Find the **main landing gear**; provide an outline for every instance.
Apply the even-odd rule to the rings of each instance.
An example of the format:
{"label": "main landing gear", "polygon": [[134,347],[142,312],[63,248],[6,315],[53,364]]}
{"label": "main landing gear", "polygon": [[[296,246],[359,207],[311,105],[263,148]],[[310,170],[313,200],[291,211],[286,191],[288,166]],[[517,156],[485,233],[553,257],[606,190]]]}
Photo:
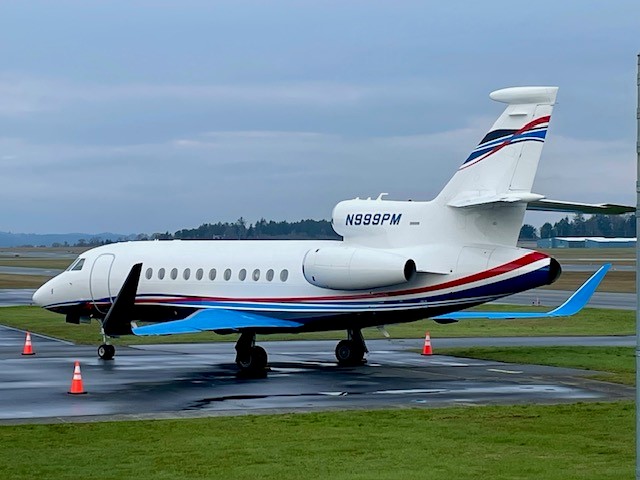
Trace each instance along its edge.
{"label": "main landing gear", "polygon": [[[266,352],[262,347],[255,345],[255,332],[242,332],[235,346],[236,352],[236,363],[240,369],[240,373],[249,376],[265,376],[267,369],[268,356]],[[364,356],[368,351],[360,329],[347,329],[348,338],[339,342],[335,350],[335,354],[340,366],[356,366],[366,363]]]}
{"label": "main landing gear", "polygon": [[236,352],[236,361],[241,373],[254,376],[264,375],[266,372],[268,357],[266,352],[262,347],[255,345],[255,332],[242,332],[235,346]]}
{"label": "main landing gear", "polygon": [[364,356],[368,351],[360,329],[354,329],[352,330],[347,330],[348,335],[348,339],[340,341],[337,345],[335,350],[335,354],[340,366],[356,366],[366,363]]}

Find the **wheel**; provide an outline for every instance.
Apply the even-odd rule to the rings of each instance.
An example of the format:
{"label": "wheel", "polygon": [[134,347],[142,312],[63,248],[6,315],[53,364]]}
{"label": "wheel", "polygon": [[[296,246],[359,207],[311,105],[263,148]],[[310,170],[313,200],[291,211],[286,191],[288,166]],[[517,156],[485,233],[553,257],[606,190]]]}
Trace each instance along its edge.
{"label": "wheel", "polygon": [[115,347],[112,345],[107,344],[103,344],[98,347],[98,357],[104,360],[112,360],[115,354]]}
{"label": "wheel", "polygon": [[242,355],[238,354],[236,362],[241,371],[250,372],[257,372],[264,371],[267,365],[268,357],[266,351],[261,346],[253,346],[247,352]]}
{"label": "wheel", "polygon": [[364,351],[357,344],[357,343],[351,340],[342,340],[336,345],[335,354],[339,364],[342,365],[356,365],[362,363],[364,355]]}

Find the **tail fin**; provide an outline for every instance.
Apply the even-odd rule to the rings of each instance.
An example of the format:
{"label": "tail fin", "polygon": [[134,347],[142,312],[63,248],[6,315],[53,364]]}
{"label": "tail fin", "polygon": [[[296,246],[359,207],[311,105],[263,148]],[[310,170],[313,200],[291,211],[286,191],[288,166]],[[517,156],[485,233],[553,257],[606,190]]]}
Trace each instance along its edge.
{"label": "tail fin", "polygon": [[436,199],[450,206],[460,207],[500,201],[532,201],[536,196],[530,194],[558,89],[557,87],[514,87],[495,91],[490,94],[491,99],[508,104],[508,106],[476,148],[471,153]]}

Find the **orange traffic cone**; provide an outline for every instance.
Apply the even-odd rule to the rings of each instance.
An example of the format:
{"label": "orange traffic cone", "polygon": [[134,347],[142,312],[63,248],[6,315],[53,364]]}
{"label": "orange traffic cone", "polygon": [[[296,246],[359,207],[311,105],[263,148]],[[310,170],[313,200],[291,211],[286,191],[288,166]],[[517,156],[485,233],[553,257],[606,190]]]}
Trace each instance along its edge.
{"label": "orange traffic cone", "polygon": [[75,363],[73,376],[70,391],[67,393],[76,395],[77,394],[85,394],[88,392],[84,391],[82,378],[81,375],[80,364],[78,360]]}
{"label": "orange traffic cone", "polygon": [[22,353],[22,355],[35,355],[35,353],[32,346],[31,336],[29,332],[26,332],[26,337]]}
{"label": "orange traffic cone", "polygon": [[422,352],[422,355],[432,355],[433,353],[430,336],[429,332],[426,332],[424,344]]}

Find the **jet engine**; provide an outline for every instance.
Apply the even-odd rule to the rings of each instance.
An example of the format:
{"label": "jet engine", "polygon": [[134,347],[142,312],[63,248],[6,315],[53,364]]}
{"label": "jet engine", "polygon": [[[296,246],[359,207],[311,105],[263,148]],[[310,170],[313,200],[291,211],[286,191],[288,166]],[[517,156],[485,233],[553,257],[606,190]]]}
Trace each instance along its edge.
{"label": "jet engine", "polygon": [[308,282],[319,287],[336,290],[359,290],[385,287],[405,283],[413,279],[416,274],[416,265],[413,260],[402,255],[383,250],[357,247],[324,247],[307,251],[303,261],[303,273]]}

